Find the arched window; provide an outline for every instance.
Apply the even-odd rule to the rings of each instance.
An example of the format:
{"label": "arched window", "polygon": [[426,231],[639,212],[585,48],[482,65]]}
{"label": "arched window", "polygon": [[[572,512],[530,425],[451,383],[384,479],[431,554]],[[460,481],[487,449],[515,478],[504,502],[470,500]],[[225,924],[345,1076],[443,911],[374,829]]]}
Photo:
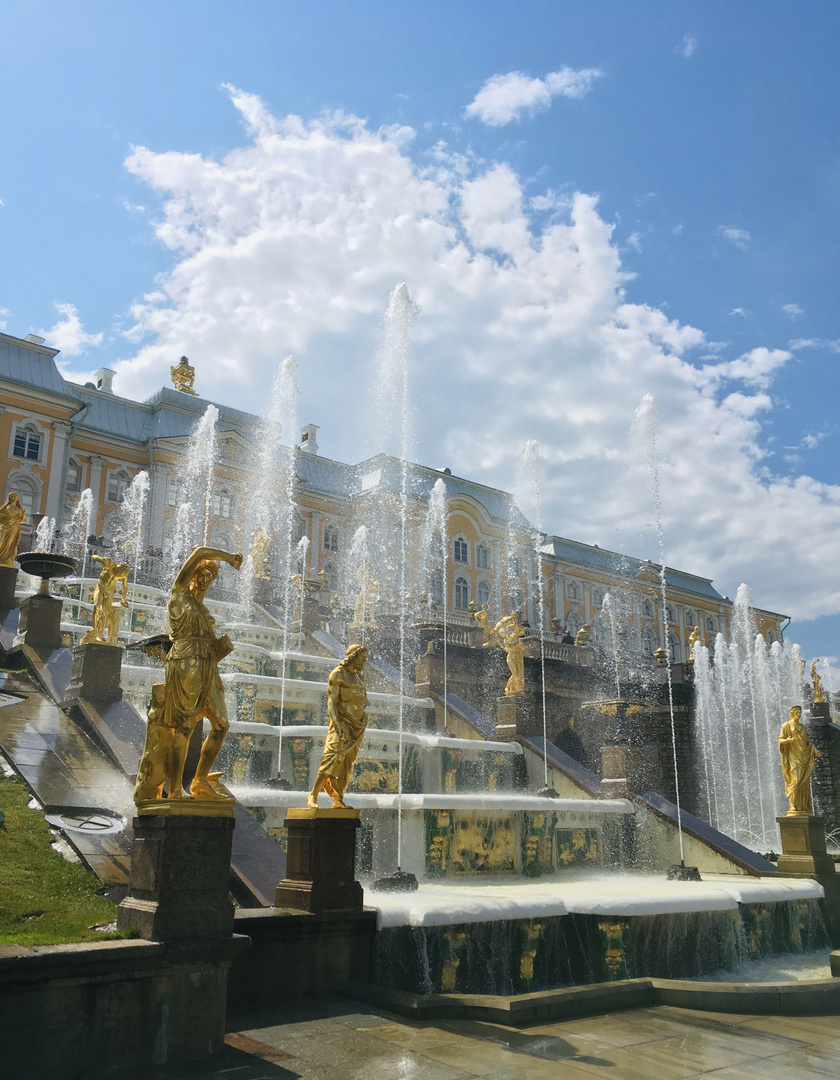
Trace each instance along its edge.
{"label": "arched window", "polygon": [[490,569],[490,550],[483,544],[479,544],[476,549],[476,566],[480,569]]}
{"label": "arched window", "polygon": [[773,629],[771,627],[767,632],[767,643],[772,645],[776,641],[776,637]]}
{"label": "arched window", "polygon": [[132,477],[128,470],[122,469],[117,469],[110,473],[108,477],[107,494],[107,501],[112,502],[121,503],[130,484]]}
{"label": "arched window", "polygon": [[517,554],[510,556],[509,560],[510,574],[514,576],[521,576],[523,572],[523,566],[524,566],[522,558]]}
{"label": "arched window", "polygon": [[653,618],[654,614],[654,606],[650,600],[644,600],[642,606],[642,615],[649,618]]}
{"label": "arched window", "polygon": [[584,624],[583,619],[579,613],[575,611],[570,611],[566,617],[566,625],[572,637],[574,637]]}
{"label": "arched window", "polygon": [[323,567],[326,577],[326,585],[327,591],[334,593],[338,591],[339,585],[339,577],[338,570],[335,564],[331,562],[326,562]]}
{"label": "arched window", "polygon": [[582,590],[580,584],[573,581],[566,582],[566,595],[569,600],[582,600]]}
{"label": "arched window", "polygon": [[339,548],[339,540],[338,527],[333,524],[329,524],[324,527],[323,536],[323,547],[325,551],[338,552]]}
{"label": "arched window", "polygon": [[685,618],[686,626],[693,628],[696,624],[696,618],[695,613],[692,609],[687,609],[685,613]]}
{"label": "arched window", "polygon": [[26,423],[16,427],[14,431],[12,455],[16,457],[37,461],[41,460],[42,442],[42,436],[34,424]]}
{"label": "arched window", "polygon": [[443,580],[440,571],[435,571],[430,575],[429,586],[429,594],[432,603],[439,607],[443,605]]}
{"label": "arched window", "polygon": [[167,487],[167,504],[171,507],[176,507],[180,505],[184,502],[184,482],[180,477],[174,476],[170,476]]}
{"label": "arched window", "polygon": [[463,577],[459,576],[455,581],[454,586],[454,607],[458,610],[467,610],[469,605],[469,582]]}
{"label": "arched window", "polygon": [[461,534],[454,539],[453,554],[454,561],[457,563],[467,564],[469,560],[469,550],[467,541]]}
{"label": "arched window", "polygon": [[599,588],[592,589],[592,605],[597,608],[601,608],[604,601],[604,592]]}
{"label": "arched window", "polygon": [[715,620],[711,617],[707,617],[706,622],[706,630],[712,633],[716,633],[716,625]]}
{"label": "arched window", "polygon": [[671,658],[671,662],[676,663],[681,662],[681,643],[675,634],[671,633],[669,635],[669,643]]}
{"label": "arched window", "polygon": [[647,655],[652,655],[656,647],[654,637],[649,629],[645,629],[642,633],[642,652]]}
{"label": "arched window", "polygon": [[525,604],[523,591],[519,588],[515,588],[510,591],[509,598],[509,610],[511,611],[517,610],[523,613],[523,619],[524,617],[524,608]]}
{"label": "arched window", "polygon": [[667,621],[672,622],[676,622],[676,614],[673,607],[669,605],[666,609],[666,615]]}
{"label": "arched window", "polygon": [[489,604],[491,595],[491,586],[485,581],[479,581],[477,588],[477,602],[480,607],[485,603]]}
{"label": "arched window", "polygon": [[82,482],[83,470],[81,464],[75,459],[71,457],[68,463],[66,491],[70,493],[79,493],[82,489]]}

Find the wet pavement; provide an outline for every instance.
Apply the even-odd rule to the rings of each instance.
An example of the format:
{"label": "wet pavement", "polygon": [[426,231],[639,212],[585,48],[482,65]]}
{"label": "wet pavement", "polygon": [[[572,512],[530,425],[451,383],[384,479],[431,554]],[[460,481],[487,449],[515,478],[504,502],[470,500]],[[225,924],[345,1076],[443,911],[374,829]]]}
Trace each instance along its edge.
{"label": "wet pavement", "polygon": [[700,1076],[728,1080],[792,1080],[840,1076],[840,1024],[837,1017],[780,1017],[713,1013],[662,1006],[619,1012],[610,1015],[548,1023],[522,1029],[469,1020],[411,1022],[345,999],[240,1020],[226,1037],[226,1053],[210,1066],[152,1074],[172,1080],[372,1080],[461,1080],[478,1077],[488,1080],[578,1080],[600,1076],[623,1080],[662,1080]]}

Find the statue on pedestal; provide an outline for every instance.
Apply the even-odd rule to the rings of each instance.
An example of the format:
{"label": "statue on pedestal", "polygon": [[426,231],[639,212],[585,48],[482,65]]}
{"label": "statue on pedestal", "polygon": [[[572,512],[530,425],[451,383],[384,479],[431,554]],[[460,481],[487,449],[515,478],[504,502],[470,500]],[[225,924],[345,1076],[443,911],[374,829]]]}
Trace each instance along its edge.
{"label": "statue on pedestal", "polygon": [[[83,636],[81,644],[94,643],[105,643],[116,646],[118,637],[121,609],[129,606],[127,598],[127,578],[130,571],[129,565],[125,563],[117,564],[109,558],[93,554],[91,558],[103,566],[93,596],[92,629]],[[121,597],[117,598],[116,590],[118,583],[122,583]]]}
{"label": "statue on pedestal", "polygon": [[168,609],[171,645],[167,654],[165,683],[153,685],[145,748],[140,762],[135,790],[135,802],[161,798],[164,783],[168,780],[170,800],[189,798],[183,786],[183,773],[189,741],[196,723],[205,716],[211,724],[211,730],[204,742],[189,794],[195,799],[227,798],[212,785],[218,775],[209,772],[217,757],[229,728],[224,692],[217,664],[234,649],[227,635],[216,638],[213,628],[215,621],[203,603],[206,594],[219,572],[218,560],[227,562],[238,570],[242,564],[242,553],[233,554],[211,547],[197,547],[189,556],[173,582]]}
{"label": "statue on pedestal", "polygon": [[12,567],[17,554],[21,533],[21,525],[25,520],[26,514],[21,504],[18,492],[11,491],[5,503],[0,506],[0,566]]}
{"label": "statue on pedestal", "polygon": [[779,747],[785,786],[785,793],[789,800],[788,816],[799,814],[813,814],[810,781],[816,758],[822,755],[811,742],[805,725],[801,722],[802,708],[796,704],[790,708],[788,721],[783,724],[779,738]]}
{"label": "statue on pedestal", "polygon": [[345,657],[329,675],[327,700],[328,730],[323,755],[313,787],[308,797],[308,807],[316,810],[318,793],[323,790],[333,798],[333,809],[347,808],[343,798],[352,775],[354,765],[360,749],[368,720],[366,712],[367,696],[363,671],[368,655],[363,645],[352,644],[347,648]]}
{"label": "statue on pedestal", "polygon": [[694,650],[697,644],[705,644],[699,625],[696,625],[691,632],[689,639],[689,649],[688,662],[693,663],[695,659]]}

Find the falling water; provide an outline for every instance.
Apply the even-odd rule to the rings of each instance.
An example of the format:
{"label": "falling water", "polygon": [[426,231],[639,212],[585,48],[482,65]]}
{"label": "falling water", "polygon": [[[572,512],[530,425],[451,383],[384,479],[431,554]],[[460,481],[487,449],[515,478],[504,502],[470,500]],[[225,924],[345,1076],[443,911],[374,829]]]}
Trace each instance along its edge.
{"label": "falling water", "polygon": [[684,849],[681,819],[679,777],[677,756],[672,674],[671,669],[672,657],[667,622],[666,570],[664,548],[664,537],[662,519],[662,506],[659,473],[659,445],[657,422],[658,407],[652,395],[646,394],[637,409],[634,420],[634,431],[641,437],[643,450],[650,476],[659,556],[660,595],[662,610],[663,642],[666,655],[666,667],[672,744],[676,807],[681,864],[684,864]]}
{"label": "falling water", "polygon": [[133,626],[134,597],[139,566],[143,551],[143,537],[146,508],[149,490],[149,479],[147,471],[140,471],[133,478],[124,496],[120,509],[120,516],[114,539],[132,567],[132,581],[133,587],[129,610],[129,633]]}
{"label": "falling water", "polygon": [[349,556],[350,566],[355,570],[359,584],[359,598],[361,617],[360,633],[362,646],[366,645],[366,628],[368,565],[368,531],[366,526],[362,525],[357,528],[352,538]]}
{"label": "falling water", "polygon": [[447,565],[448,541],[446,529],[446,484],[440,477],[435,483],[430,494],[422,546],[425,555],[427,579],[426,583],[430,607],[434,600],[432,587],[433,575],[440,572],[442,589],[443,629],[443,690],[444,706],[443,711],[444,731],[448,731],[447,686],[447,602],[448,598]]}
{"label": "falling water", "polygon": [[82,491],[64,530],[64,554],[78,558],[80,569],[80,581],[84,581],[86,573],[88,554],[87,537],[92,534],[93,507],[93,494],[91,488],[87,488]]}
{"label": "falling water", "polygon": [[763,851],[779,846],[775,816],[785,812],[784,788],[778,757],[778,733],[792,705],[804,703],[803,662],[799,645],[775,642],[769,647],[757,630],[748,587],[741,584],[736,595],[729,643],[720,632],[711,648],[697,644],[694,651],[695,714],[698,733],[698,752],[706,786],[706,807],[711,825],[748,847]]}
{"label": "falling water", "polygon": [[45,516],[40,520],[36,529],[36,550],[43,552],[48,552],[52,551],[55,538],[56,526],[56,519]]}
{"label": "falling water", "polygon": [[[544,598],[547,591],[542,572],[542,540],[540,454],[539,445],[536,440],[528,440],[523,447],[515,489],[518,504],[524,498],[533,508],[533,554],[535,569],[533,594],[538,624],[540,644],[542,704],[543,738],[547,744],[547,721],[545,665],[545,607]],[[549,788],[548,760],[544,754],[544,787]]]}
{"label": "falling water", "polygon": [[616,618],[616,606],[612,594],[606,592],[602,605],[602,611],[607,616],[610,632],[611,650],[614,661],[614,670],[617,701],[621,698],[620,675],[620,664]]}
{"label": "falling water", "polygon": [[194,543],[207,546],[212,505],[214,468],[217,452],[216,424],[219,416],[218,409],[213,405],[208,405],[204,414],[195,427],[190,437],[187,465],[187,483],[188,497],[187,502],[192,509],[194,517],[192,530],[195,536]]}
{"label": "falling water", "polygon": [[408,541],[407,531],[408,468],[411,439],[411,411],[409,395],[409,350],[412,324],[419,315],[419,307],[411,300],[406,283],[399,283],[391,294],[384,320],[384,337],[379,353],[379,368],[377,412],[379,421],[384,423],[385,436],[399,434],[400,483],[399,500],[399,557],[397,590],[399,614],[399,670],[400,676],[397,843],[397,861],[399,870],[402,854],[402,812],[404,705],[402,691],[402,681],[405,665],[406,610]]}

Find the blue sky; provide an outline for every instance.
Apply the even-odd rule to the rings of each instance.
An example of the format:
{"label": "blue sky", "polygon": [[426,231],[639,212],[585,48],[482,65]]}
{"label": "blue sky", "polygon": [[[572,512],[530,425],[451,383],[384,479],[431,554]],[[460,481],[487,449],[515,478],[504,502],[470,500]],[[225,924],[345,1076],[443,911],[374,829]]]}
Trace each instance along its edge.
{"label": "blue sky", "polygon": [[551,531],[656,559],[644,498],[628,498],[624,460],[634,408],[646,392],[659,399],[666,558],[713,579],[728,596],[746,579],[758,604],[794,615],[791,633],[809,656],[840,656],[840,589],[835,540],[838,523],[838,206],[840,191],[838,40],[840,9],[835,2],[567,3],[182,2],[28,3],[0,10],[4,56],[0,126],[0,319],[9,333],[45,332],[71,375],[113,366],[117,392],[145,397],[168,378],[168,365],[184,351],[194,360],[203,394],[258,411],[280,359],[292,351],[300,363],[300,419],[319,423],[322,453],[348,460],[358,456],[374,357],[390,288],[403,278],[423,309],[414,344],[415,457],[492,484],[511,487],[522,442],[536,437],[544,460],[543,526]]}

